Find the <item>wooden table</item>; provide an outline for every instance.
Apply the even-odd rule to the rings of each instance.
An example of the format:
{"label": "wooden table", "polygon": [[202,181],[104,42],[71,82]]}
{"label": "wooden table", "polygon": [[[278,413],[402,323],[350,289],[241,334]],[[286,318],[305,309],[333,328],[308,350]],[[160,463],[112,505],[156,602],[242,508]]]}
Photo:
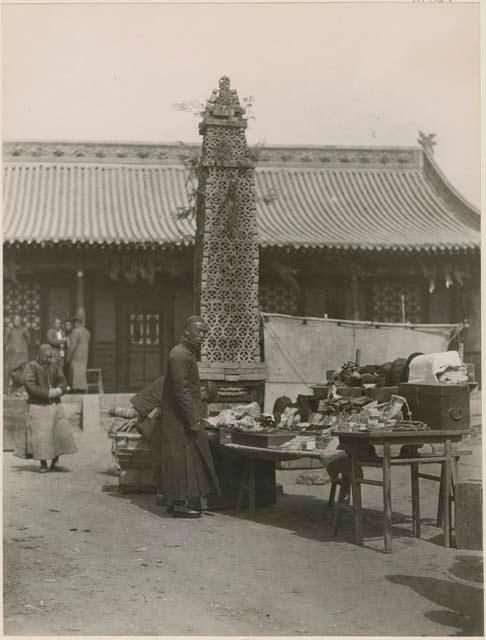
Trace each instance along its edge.
{"label": "wooden table", "polygon": [[[396,465],[411,465],[412,516],[414,537],[420,537],[420,503],[419,478],[435,478],[419,473],[419,465],[443,463],[444,482],[442,495],[443,507],[443,538],[445,547],[450,547],[451,529],[450,501],[451,495],[451,477],[455,472],[455,466],[452,462],[452,443],[460,442],[463,436],[467,435],[469,431],[459,430],[405,431],[348,432],[336,431],[332,434],[337,436],[343,448],[350,457],[352,466],[352,505],[343,505],[339,507],[352,511],[354,518],[354,531],[356,544],[363,545],[361,484],[365,484],[383,487],[384,519],[384,545],[386,554],[392,551],[391,466]],[[383,481],[363,479],[361,471],[361,467],[382,467]],[[423,444],[437,444],[444,445],[444,455],[422,455],[417,451]],[[382,459],[370,454],[370,446],[383,445],[384,454]],[[402,447],[399,457],[391,457],[391,445],[398,445]]]}
{"label": "wooden table", "polygon": [[225,452],[245,459],[245,463],[239,485],[237,504],[238,511],[241,508],[244,491],[248,490],[249,512],[254,515],[256,500],[255,465],[256,461],[261,460],[267,461],[275,463],[281,461],[293,460],[310,457],[318,459],[322,459],[322,455],[319,451],[295,450],[294,451],[275,448],[264,448],[228,443],[223,444],[212,442],[211,447],[219,448]]}

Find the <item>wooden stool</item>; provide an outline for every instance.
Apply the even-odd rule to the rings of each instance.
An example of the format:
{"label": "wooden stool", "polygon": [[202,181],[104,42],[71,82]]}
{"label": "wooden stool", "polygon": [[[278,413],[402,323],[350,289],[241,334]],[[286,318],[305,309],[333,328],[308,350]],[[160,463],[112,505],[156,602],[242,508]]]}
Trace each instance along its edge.
{"label": "wooden stool", "polygon": [[[414,537],[420,537],[420,509],[418,483],[419,479],[425,479],[440,482],[437,516],[437,526],[441,528],[444,524],[444,493],[446,489],[446,461],[441,461],[441,476],[436,476],[419,472],[420,458],[419,460],[410,463],[411,469],[412,495],[413,529]],[[334,516],[332,533],[333,537],[337,536],[340,511],[354,511],[354,501],[350,502],[350,493],[343,488],[343,481],[342,474],[340,474],[332,483],[329,497],[328,506],[332,506],[334,502],[336,489],[339,484],[340,490]],[[451,456],[452,460],[450,477],[449,506],[454,500],[455,502],[455,486],[457,482],[457,465],[461,456],[473,455],[471,450],[464,450],[462,451],[457,451]],[[383,486],[383,482],[370,480],[361,480],[359,484],[371,484],[377,486]],[[453,511],[449,508],[449,514]]]}
{"label": "wooden stool", "polygon": [[[87,369],[86,371],[88,382],[88,393],[90,390],[90,388],[95,388],[100,395],[104,393],[103,387],[102,376],[102,369]],[[96,382],[89,382],[89,374],[94,374],[96,377]]]}

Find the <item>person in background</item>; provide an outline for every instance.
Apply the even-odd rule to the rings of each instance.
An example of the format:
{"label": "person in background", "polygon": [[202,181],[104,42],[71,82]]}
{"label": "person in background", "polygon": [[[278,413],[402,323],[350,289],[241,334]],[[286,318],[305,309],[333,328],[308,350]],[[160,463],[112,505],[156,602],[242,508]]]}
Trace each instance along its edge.
{"label": "person in background", "polygon": [[68,347],[69,347],[69,343],[70,337],[71,334],[73,329],[73,325],[71,321],[70,320],[66,320],[64,324],[64,330],[67,346]]}
{"label": "person in background", "polygon": [[65,351],[66,355],[64,363],[64,374],[66,378],[68,386],[67,390],[69,393],[71,384],[70,379],[70,367],[67,361],[67,354],[69,349],[70,341],[70,337],[72,333],[73,327],[71,320],[66,320],[64,324],[64,330],[66,342],[66,347]]}
{"label": "person in background", "polygon": [[90,338],[90,333],[82,323],[79,318],[74,318],[73,323],[74,327],[69,337],[69,347],[67,353],[67,361],[69,364],[69,379],[71,390],[77,393],[85,393],[88,389],[86,369],[87,369],[88,358]]}
{"label": "person in background", "polygon": [[47,460],[51,460],[50,471],[57,471],[58,456],[75,453],[77,449],[70,426],[65,416],[60,397],[65,393],[66,383],[62,370],[53,354],[51,346],[43,343],[39,348],[37,359],[28,363],[24,370],[24,385],[28,395],[28,411],[26,428],[21,441],[14,454],[18,457],[40,460],[40,473],[48,472]]}
{"label": "person in background", "polygon": [[8,389],[11,390],[12,386],[11,375],[14,370],[18,371],[29,361],[28,350],[31,341],[28,329],[22,325],[21,317],[17,314],[13,317],[13,326],[5,331],[4,338],[4,344],[7,368]]}
{"label": "person in background", "polygon": [[166,509],[176,517],[198,518],[207,507],[206,498],[210,493],[219,493],[219,486],[207,437],[202,420],[203,412],[200,382],[196,357],[207,332],[207,327],[200,316],[191,316],[186,320],[184,334],[179,343],[170,352],[162,391],[161,416],[155,422],[151,433],[150,442],[154,460],[159,465],[160,477],[158,491],[162,491],[168,505]]}
{"label": "person in background", "polygon": [[64,363],[65,359],[67,342],[64,330],[62,328],[62,324],[60,318],[55,318],[52,328],[47,331],[47,342],[51,347],[54,358],[56,359],[62,371],[64,371]]}

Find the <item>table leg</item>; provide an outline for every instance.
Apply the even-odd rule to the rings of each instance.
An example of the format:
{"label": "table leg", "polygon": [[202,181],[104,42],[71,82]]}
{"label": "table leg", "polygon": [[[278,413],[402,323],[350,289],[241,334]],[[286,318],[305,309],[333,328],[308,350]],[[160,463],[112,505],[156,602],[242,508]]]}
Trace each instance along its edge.
{"label": "table leg", "polygon": [[420,538],[421,534],[420,509],[420,494],[419,479],[418,475],[419,471],[419,463],[411,463],[411,481],[412,503],[412,511],[413,533],[416,538]]}
{"label": "table leg", "polygon": [[383,488],[384,510],[384,539],[385,553],[390,553],[392,550],[392,514],[391,491],[391,458],[390,443],[385,441],[384,446],[383,469]]}
{"label": "table leg", "polygon": [[444,461],[441,465],[441,470],[440,481],[438,505],[436,526],[441,528],[443,521],[443,510],[444,490],[443,490],[445,479],[445,464]]}
{"label": "table leg", "polygon": [[451,539],[451,524],[450,509],[451,505],[450,501],[451,491],[451,442],[449,439],[445,441],[445,455],[446,459],[444,465],[444,475],[443,498],[443,515],[444,547],[450,547]]}
{"label": "table leg", "polygon": [[358,546],[363,544],[362,519],[361,485],[358,478],[359,468],[358,459],[356,449],[353,449],[351,453],[352,479],[351,477],[352,485],[353,513],[354,517],[354,526],[355,542]]}
{"label": "table leg", "polygon": [[256,508],[256,498],[255,494],[256,492],[256,488],[255,469],[256,465],[255,460],[251,459],[248,462],[248,482],[249,504],[249,511],[251,515],[255,514]]}

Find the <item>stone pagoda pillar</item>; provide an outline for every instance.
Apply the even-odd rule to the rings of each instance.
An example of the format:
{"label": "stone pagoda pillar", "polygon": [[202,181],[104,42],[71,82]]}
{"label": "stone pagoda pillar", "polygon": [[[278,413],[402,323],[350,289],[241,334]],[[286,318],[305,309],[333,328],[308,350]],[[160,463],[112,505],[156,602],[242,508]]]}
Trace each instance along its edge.
{"label": "stone pagoda pillar", "polygon": [[258,298],[259,263],[254,172],[255,164],[250,158],[245,132],[247,125],[236,91],[231,89],[229,78],[223,77],[209,99],[199,127],[203,140],[199,167],[195,261],[195,308],[208,324],[208,338],[202,349],[200,367],[201,379],[234,382],[263,380],[266,374],[260,355],[260,334]]}

